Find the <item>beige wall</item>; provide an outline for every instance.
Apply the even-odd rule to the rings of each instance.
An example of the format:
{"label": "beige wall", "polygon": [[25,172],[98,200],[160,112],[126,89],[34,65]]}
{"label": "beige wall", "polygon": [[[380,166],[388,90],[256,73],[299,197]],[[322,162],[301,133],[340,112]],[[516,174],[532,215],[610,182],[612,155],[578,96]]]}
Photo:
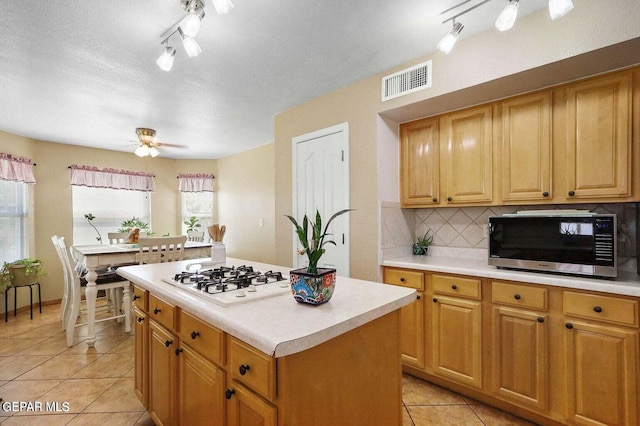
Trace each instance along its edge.
{"label": "beige wall", "polygon": [[[177,173],[213,173],[216,177],[218,173],[216,160],[173,160],[160,157],[152,158],[140,158],[130,153],[89,148],[34,140],[0,131],[0,151],[14,155],[28,157],[35,163],[34,172],[37,183],[29,187],[34,208],[31,212],[33,230],[30,234],[30,256],[40,258],[44,263],[48,274],[41,279],[43,301],[60,300],[63,289],[63,280],[62,269],[50,239],[54,235],[64,236],[68,245],[72,244],[72,206],[69,165],[78,164],[138,171],[148,171],[155,175],[156,191],[152,194],[151,220],[152,230],[160,234],[169,233],[174,235],[181,232],[180,209],[180,198],[177,189]],[[19,292],[18,306],[28,305],[28,292]]]}
{"label": "beige wall", "polygon": [[218,160],[217,198],[219,223],[226,225],[227,229],[224,240],[228,256],[267,263],[275,264],[274,195],[275,191],[274,164],[274,144],[270,144],[239,154]]}
{"label": "beige wall", "polygon": [[[351,216],[351,277],[375,280],[379,278],[379,219],[380,201],[397,201],[397,123],[532,90],[565,81],[639,62],[638,51],[607,49],[608,55],[600,54],[599,49],[640,37],[640,6],[636,0],[617,1],[614,9],[609,3],[596,0],[581,0],[570,14],[558,21],[551,21],[545,9],[520,19],[508,35],[491,30],[468,39],[460,40],[449,56],[435,52],[278,114],[275,119],[276,198],[275,202],[276,264],[292,265],[291,226],[283,216],[291,210],[291,141],[293,137],[343,122],[349,122],[350,140],[351,207],[357,209]],[[382,103],[380,93],[381,77],[429,59],[433,61],[433,88]],[[425,46],[425,51],[432,51],[434,46]],[[378,161],[386,163],[380,167]]]}

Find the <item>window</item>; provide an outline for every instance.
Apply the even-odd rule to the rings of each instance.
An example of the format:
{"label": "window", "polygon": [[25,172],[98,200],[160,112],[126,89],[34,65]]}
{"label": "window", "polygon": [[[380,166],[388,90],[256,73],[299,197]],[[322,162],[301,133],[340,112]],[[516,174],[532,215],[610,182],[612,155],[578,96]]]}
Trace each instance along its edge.
{"label": "window", "polygon": [[199,219],[201,226],[198,230],[205,231],[205,237],[206,235],[206,228],[214,223],[213,210],[214,212],[214,199],[213,192],[181,192],[182,227],[183,233],[186,233],[187,226],[183,223],[193,216]]}
{"label": "window", "polygon": [[[107,243],[107,232],[116,232],[121,226],[122,221],[130,219],[135,216],[146,223],[150,223],[150,192],[137,191],[107,188],[100,188],[72,185],[73,213],[73,245],[94,244],[99,244],[97,232],[91,225],[96,227],[102,238],[102,243]],[[96,218],[90,223],[86,220],[85,215],[90,213]]]}
{"label": "window", "polygon": [[0,262],[9,262],[29,256],[28,237],[28,188],[26,183],[2,180],[0,180]]}

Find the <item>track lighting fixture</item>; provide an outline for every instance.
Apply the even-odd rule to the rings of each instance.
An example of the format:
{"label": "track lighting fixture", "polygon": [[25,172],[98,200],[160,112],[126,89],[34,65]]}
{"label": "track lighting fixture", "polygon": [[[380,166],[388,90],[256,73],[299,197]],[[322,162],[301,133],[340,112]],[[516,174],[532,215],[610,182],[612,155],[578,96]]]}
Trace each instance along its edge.
{"label": "track lighting fixture", "polygon": [[551,19],[555,20],[563,16],[572,10],[574,7],[572,0],[549,0],[549,11]]}
{"label": "track lighting fixture", "polygon": [[164,71],[170,71],[173,65],[174,59],[176,52],[175,48],[169,46],[167,40],[167,45],[164,52],[159,57],[156,62],[159,68]]}
{"label": "track lighting fixture", "polygon": [[[454,23],[450,32],[437,44],[437,48],[446,54],[450,52],[455,44],[460,33],[464,26],[455,20],[461,16],[493,0],[476,0],[473,5],[455,14],[442,22],[444,24],[450,21]],[[504,8],[498,17],[495,23],[495,27],[501,31],[506,31],[512,28],[517,17],[520,0],[507,0],[508,4]],[[572,10],[574,6],[572,0],[548,0],[549,12],[552,20],[558,19]],[[442,16],[456,10],[466,4],[472,2],[472,0],[461,0],[459,3],[441,13]]]}
{"label": "track lighting fixture", "polygon": [[448,34],[438,43],[437,48],[443,52],[443,53],[447,54],[451,51],[455,44],[460,33],[464,27],[461,23],[457,22],[456,23],[454,19],[452,28]]}
{"label": "track lighting fixture", "polygon": [[508,4],[504,8],[498,17],[495,23],[495,27],[500,31],[506,31],[512,28],[514,24],[517,17],[518,10],[519,4],[519,0],[509,0]]}

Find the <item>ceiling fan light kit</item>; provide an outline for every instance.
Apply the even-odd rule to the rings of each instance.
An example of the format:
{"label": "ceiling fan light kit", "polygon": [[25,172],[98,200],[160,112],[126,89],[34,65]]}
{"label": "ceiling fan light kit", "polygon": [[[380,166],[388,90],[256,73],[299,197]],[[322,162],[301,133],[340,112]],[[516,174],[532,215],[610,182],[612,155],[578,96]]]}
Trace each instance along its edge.
{"label": "ceiling fan light kit", "polygon": [[[451,51],[460,33],[464,27],[460,22],[456,22],[457,18],[493,0],[480,0],[473,5],[455,14],[442,22],[444,24],[450,21],[453,21],[453,27],[436,46],[440,50],[447,55]],[[520,0],[507,0],[507,5],[505,6],[495,22],[495,27],[500,31],[506,31],[512,28],[517,18],[519,3]],[[574,6],[572,0],[549,0],[548,6],[551,19],[555,20],[563,16],[572,10]],[[465,0],[442,12],[441,15],[457,10],[473,0]]]}
{"label": "ceiling fan light kit", "polygon": [[[167,72],[171,70],[176,52],[174,48],[169,45],[170,38],[178,33],[184,48],[188,56],[192,58],[198,56],[202,51],[195,38],[201,27],[201,21],[205,18],[204,4],[203,0],[179,0],[181,6],[187,14],[179,21],[172,26],[162,35],[163,39],[160,44],[165,46],[165,50],[156,61],[157,64],[160,69]],[[218,15],[223,15],[229,12],[233,8],[233,4],[231,0],[212,0],[215,10]]]}

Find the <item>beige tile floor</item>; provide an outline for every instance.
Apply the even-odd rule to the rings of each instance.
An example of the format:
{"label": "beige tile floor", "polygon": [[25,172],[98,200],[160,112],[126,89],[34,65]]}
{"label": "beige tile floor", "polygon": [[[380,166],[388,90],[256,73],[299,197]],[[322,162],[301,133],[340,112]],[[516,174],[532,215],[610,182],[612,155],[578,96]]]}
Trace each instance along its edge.
{"label": "beige tile floor", "polygon": [[[9,402],[42,403],[41,409],[34,405],[21,410],[0,408],[0,422],[1,426],[22,425],[153,425],[152,421],[133,393],[133,365],[134,337],[124,332],[124,325],[113,320],[96,324],[97,340],[94,348],[88,348],[84,342],[87,332],[86,327],[78,327],[75,332],[75,346],[67,348],[59,317],[59,306],[43,306],[42,315],[34,311],[34,319],[30,321],[28,311],[19,313],[17,317],[10,316],[8,323],[0,322],[0,396],[5,404]],[[403,413],[405,426],[442,425],[519,425],[532,425],[527,422],[406,374],[403,378]],[[46,402],[58,404],[58,410],[46,410]]]}

